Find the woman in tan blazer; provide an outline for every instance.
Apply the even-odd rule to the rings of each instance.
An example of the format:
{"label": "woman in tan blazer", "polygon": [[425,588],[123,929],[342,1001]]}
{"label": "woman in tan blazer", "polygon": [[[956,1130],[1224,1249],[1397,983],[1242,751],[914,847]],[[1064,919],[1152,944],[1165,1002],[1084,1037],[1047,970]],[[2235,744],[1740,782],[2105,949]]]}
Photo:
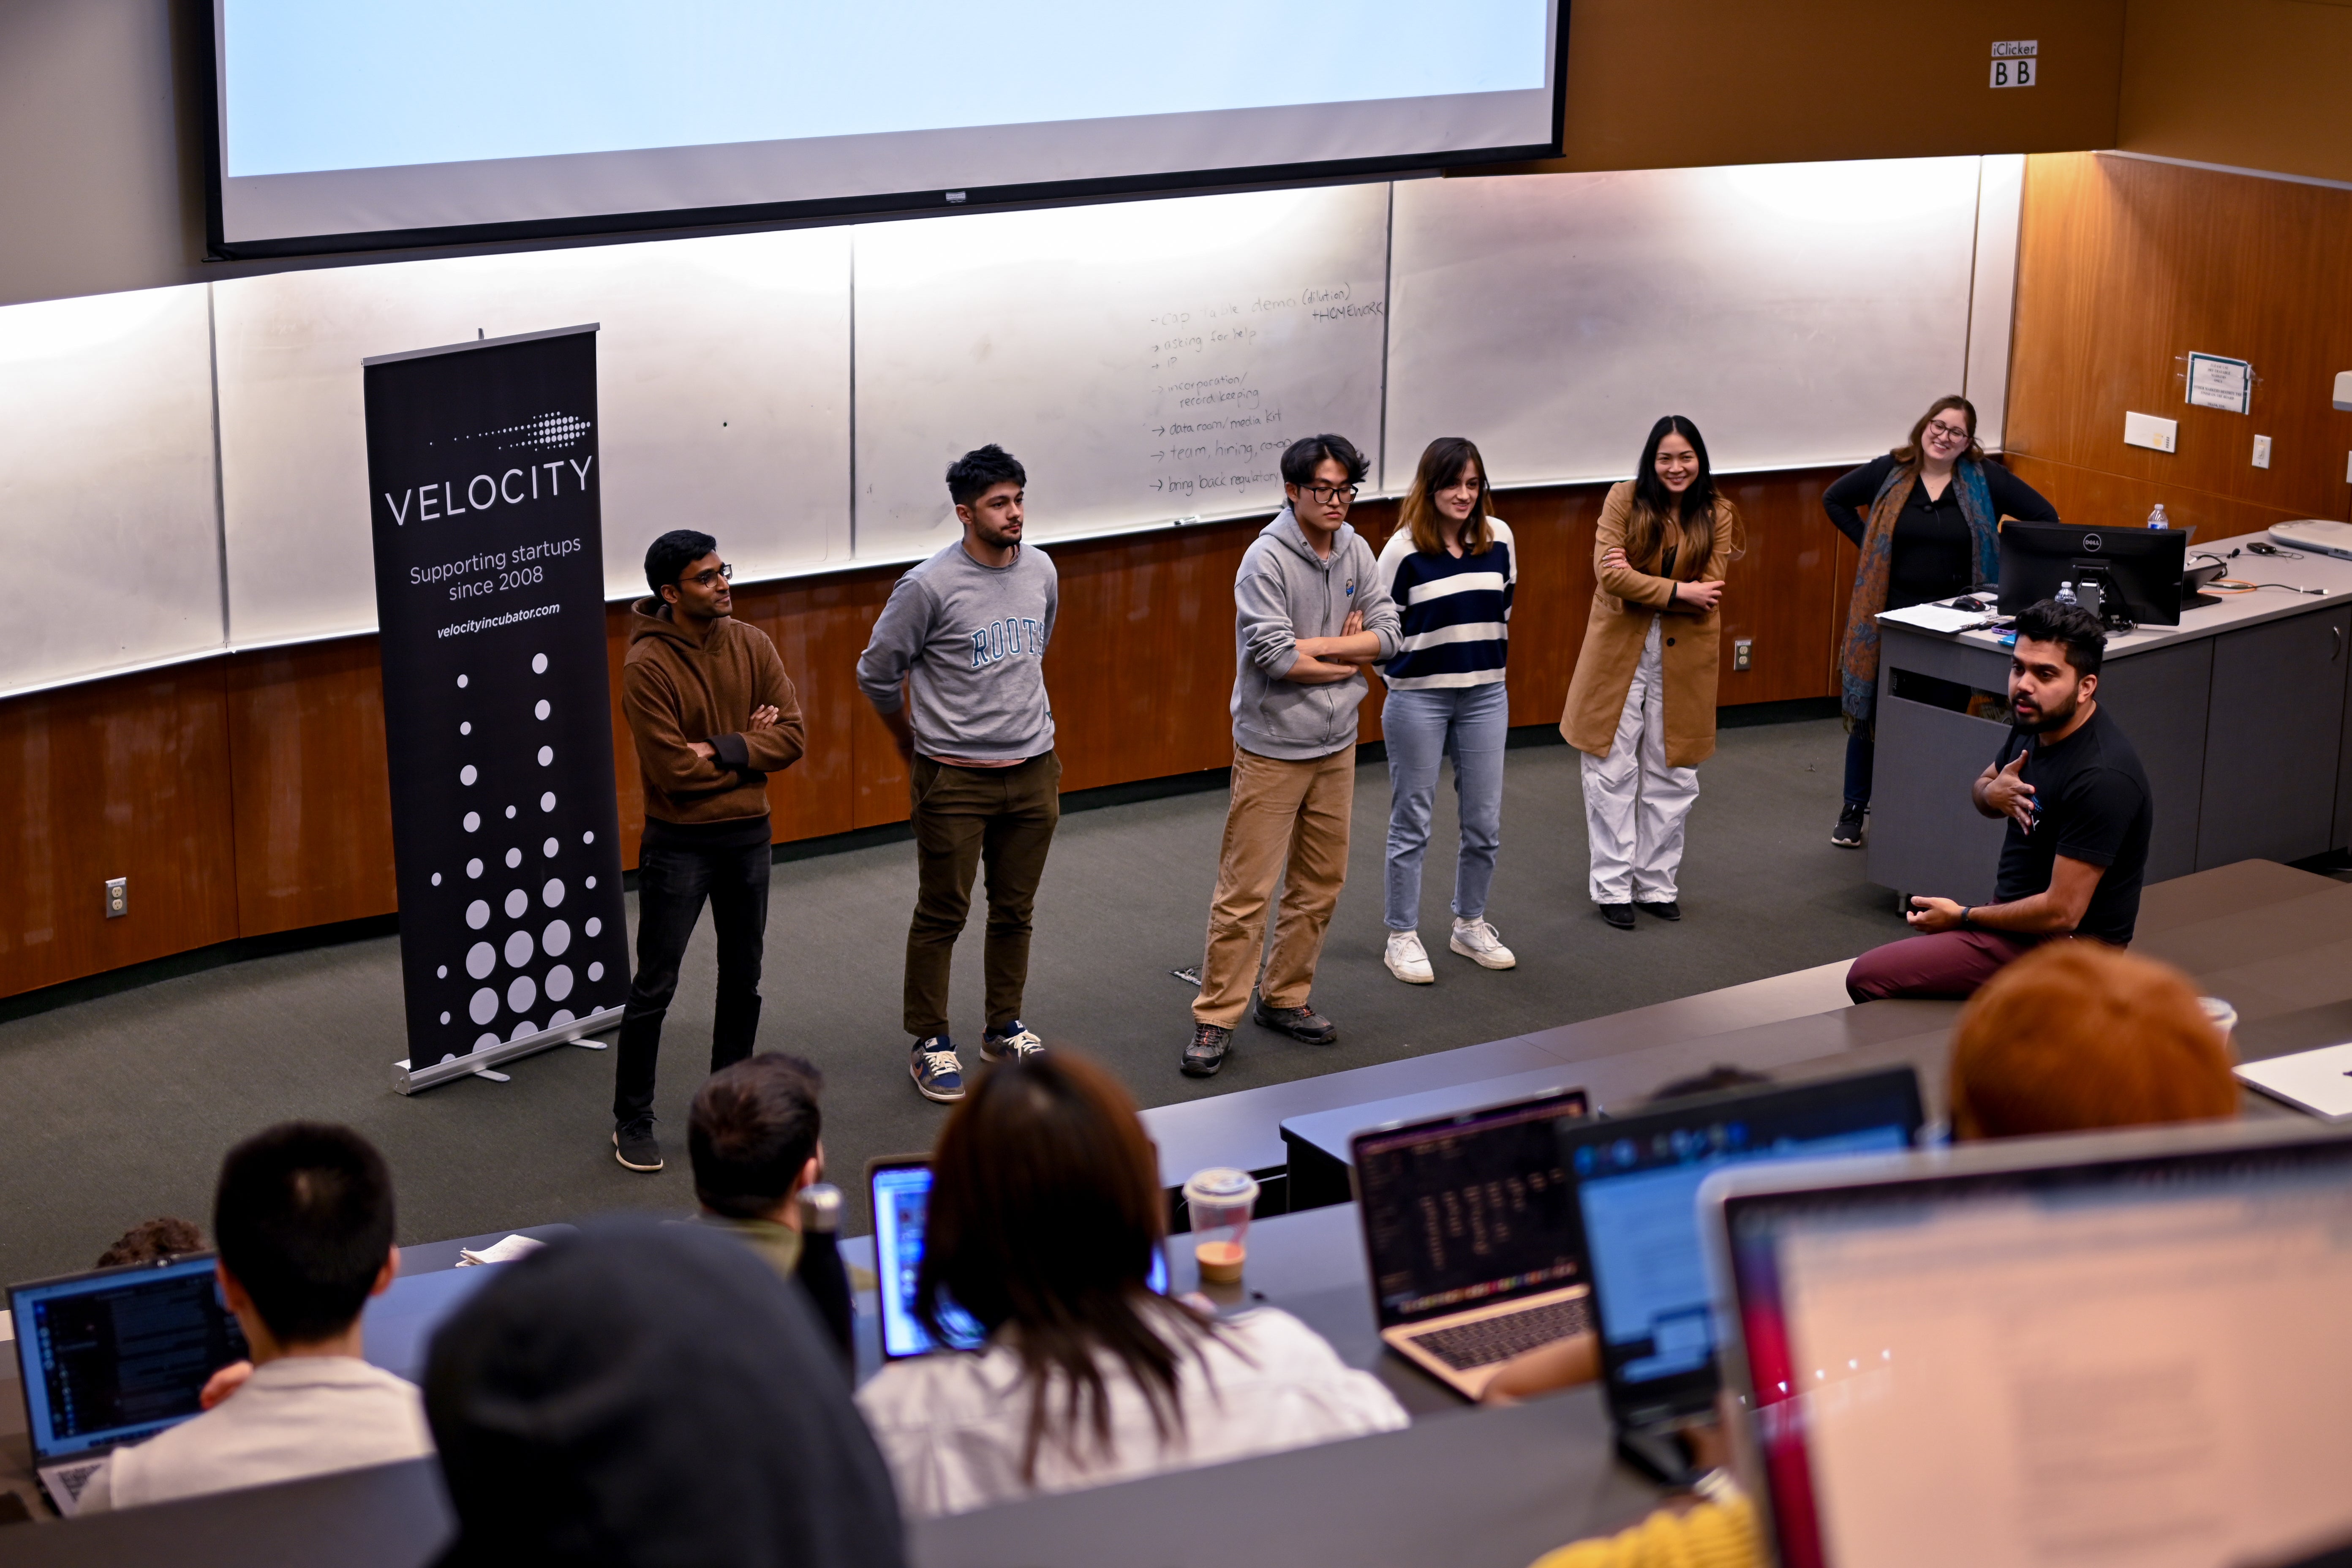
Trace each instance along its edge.
{"label": "woman in tan blazer", "polygon": [[1590,893],[1610,925],[1633,929],[1635,904],[1667,921],[1680,920],[1677,879],[1687,813],[1698,792],[1695,767],[1715,750],[1720,597],[1728,563],[1745,550],[1738,512],[1714,490],[1703,437],[1687,417],[1669,415],[1653,426],[1635,479],[1612,487],[1604,504],[1595,542],[1596,591],[1559,730],[1580,752],[1591,849]]}

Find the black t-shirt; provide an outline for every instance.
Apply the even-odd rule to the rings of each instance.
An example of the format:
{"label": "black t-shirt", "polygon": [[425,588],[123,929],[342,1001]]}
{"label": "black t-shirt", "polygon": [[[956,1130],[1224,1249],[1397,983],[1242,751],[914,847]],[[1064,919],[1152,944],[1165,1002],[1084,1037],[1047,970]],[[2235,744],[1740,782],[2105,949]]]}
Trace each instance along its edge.
{"label": "black t-shirt", "polygon": [[[1916,480],[1903,510],[1897,516],[1892,542],[1886,609],[1896,609],[1960,595],[1978,582],[1973,546],[1960,502],[1957,473],[1937,497],[1929,498],[1926,483]],[[1841,478],[1824,490],[1824,506],[1834,523],[1859,545],[1867,527],[1867,510],[1895,466],[1892,455],[1885,455]],[[1996,515],[2033,521],[2058,521],[2056,510],[2029,485],[1998,463],[1987,462],[1982,467]]]}
{"label": "black t-shirt", "polygon": [[2127,738],[2101,709],[2063,742],[2045,746],[2025,731],[2012,729],[1994,761],[2004,769],[2029,742],[2034,742],[2020,776],[2034,788],[2039,819],[2031,836],[2012,818],[2008,821],[1994,900],[2005,904],[2045,891],[2051,886],[2054,858],[2059,855],[2105,868],[2075,933],[2121,945],[2129,943],[2135,930],[2153,819],[2152,797],[2142,765]]}

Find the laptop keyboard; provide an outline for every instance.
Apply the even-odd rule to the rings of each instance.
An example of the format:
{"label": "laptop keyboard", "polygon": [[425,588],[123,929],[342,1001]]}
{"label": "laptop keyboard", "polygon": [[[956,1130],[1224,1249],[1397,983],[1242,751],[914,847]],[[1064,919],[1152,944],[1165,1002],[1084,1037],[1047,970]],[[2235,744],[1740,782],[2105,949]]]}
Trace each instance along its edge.
{"label": "laptop keyboard", "polygon": [[1488,1365],[1557,1340],[1585,1331],[1592,1326],[1587,1297],[1576,1297],[1515,1313],[1487,1318],[1412,1336],[1412,1342],[1432,1353],[1457,1372]]}

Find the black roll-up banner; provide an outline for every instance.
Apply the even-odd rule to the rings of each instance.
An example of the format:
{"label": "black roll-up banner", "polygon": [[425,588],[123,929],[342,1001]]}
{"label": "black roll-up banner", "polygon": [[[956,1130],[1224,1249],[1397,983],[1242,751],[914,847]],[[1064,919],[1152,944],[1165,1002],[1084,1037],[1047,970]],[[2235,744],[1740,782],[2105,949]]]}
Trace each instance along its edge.
{"label": "black roll-up banner", "polygon": [[602,559],[594,327],[584,327],[368,359],[363,367],[370,489],[409,1056],[395,1070],[395,1087],[408,1092],[615,1026],[629,981],[611,722]]}

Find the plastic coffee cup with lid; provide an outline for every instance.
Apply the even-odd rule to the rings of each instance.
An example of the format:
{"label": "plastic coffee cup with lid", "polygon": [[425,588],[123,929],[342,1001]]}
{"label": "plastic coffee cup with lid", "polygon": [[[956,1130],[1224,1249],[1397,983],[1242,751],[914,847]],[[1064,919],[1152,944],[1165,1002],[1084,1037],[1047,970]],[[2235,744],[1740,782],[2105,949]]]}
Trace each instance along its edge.
{"label": "plastic coffee cup with lid", "polygon": [[1245,1238],[1261,1184],[1244,1170],[1221,1167],[1199,1171],[1185,1183],[1182,1193],[1201,1279],[1206,1283],[1233,1284],[1242,1279],[1245,1257]]}
{"label": "plastic coffee cup with lid", "polygon": [[2225,1000],[2211,996],[2200,996],[2200,1004],[2206,1016],[2221,1033],[2225,1042],[2234,1046],[2233,1038],[2234,1031],[2239,1016],[2234,1007]]}

